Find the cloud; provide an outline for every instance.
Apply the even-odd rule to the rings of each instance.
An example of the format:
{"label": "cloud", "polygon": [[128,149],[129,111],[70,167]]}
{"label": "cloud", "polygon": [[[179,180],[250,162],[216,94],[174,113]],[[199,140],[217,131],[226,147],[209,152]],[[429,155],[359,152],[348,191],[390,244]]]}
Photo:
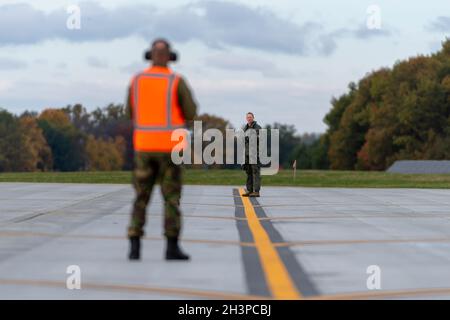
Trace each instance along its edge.
{"label": "cloud", "polygon": [[378,29],[370,29],[365,25],[361,25],[356,29],[351,31],[354,37],[358,38],[359,39],[366,39],[375,37],[386,36],[390,36],[391,32],[388,30],[384,28]]}
{"label": "cloud", "polygon": [[119,68],[119,69],[122,73],[129,74],[134,74],[144,69],[144,68],[149,65],[143,62],[133,62],[131,63],[126,65]]}
{"label": "cloud", "polygon": [[27,64],[24,62],[19,60],[8,58],[0,57],[0,70],[13,70],[22,69],[27,67]]}
{"label": "cloud", "polygon": [[162,35],[172,40],[182,42],[197,40],[212,48],[236,47],[302,56],[310,54],[330,54],[336,47],[334,40],[320,24],[307,21],[301,25],[280,17],[270,10],[262,7],[253,8],[246,5],[227,1],[208,1],[202,0],[162,11],[150,5],[130,5],[107,9],[93,2],[80,2],[81,16],[81,29],[69,30],[66,25],[69,15],[64,8],[47,13],[26,4],[11,4],[0,6],[0,45],[9,45],[32,44],[53,39],[63,39],[75,42],[109,40],[137,35],[149,39]]}
{"label": "cloud", "polygon": [[424,28],[429,31],[446,32],[450,32],[450,17],[442,16],[440,16],[438,17],[428,25]]}
{"label": "cloud", "polygon": [[342,28],[335,31],[330,34],[330,37],[334,39],[345,38],[355,38],[361,40],[366,40],[371,38],[391,36],[392,32],[388,29],[384,28],[378,29],[369,29],[365,24],[361,24],[356,28],[352,29],[348,28]]}
{"label": "cloud", "polygon": [[36,58],[38,59],[34,59],[33,62],[35,64],[42,65],[46,65],[48,64],[48,60],[43,58]]}
{"label": "cloud", "polygon": [[[309,21],[299,24],[279,16],[266,7],[252,7],[239,3],[227,1],[211,1],[201,0],[165,10],[161,10],[151,5],[128,5],[107,9],[94,2],[79,2],[81,16],[81,29],[67,29],[67,21],[70,16],[65,7],[48,13],[35,8],[27,4],[9,4],[0,6],[0,46],[8,45],[32,44],[53,39],[63,39],[74,42],[97,41],[105,41],[138,35],[149,40],[161,35],[178,42],[199,41],[211,48],[218,49],[237,47],[268,52],[301,56],[312,55],[330,55],[337,47],[336,40],[341,37],[353,37],[359,39],[365,39],[375,36],[387,36],[390,32],[383,30],[369,30],[364,25],[354,30],[342,29],[335,31],[327,31],[320,23]],[[442,17],[438,24],[445,24],[448,18]]]}
{"label": "cloud", "polygon": [[1,80],[0,78],[0,93],[4,93],[8,91],[12,86],[13,88],[13,83],[11,81],[7,80]]}
{"label": "cloud", "polygon": [[103,69],[108,67],[108,63],[104,60],[99,59],[101,58],[91,56],[86,59],[87,64],[90,66],[90,67]]}
{"label": "cloud", "polygon": [[231,71],[254,71],[259,72],[263,75],[269,77],[287,77],[292,74],[287,70],[282,70],[277,67],[273,61],[256,56],[258,55],[238,55],[230,53],[218,53],[220,54],[211,55],[206,57],[205,62],[206,65],[220,69]]}
{"label": "cloud", "polygon": [[205,105],[209,113],[218,114],[231,121],[234,126],[240,126],[245,119],[245,111],[253,111],[259,121],[264,124],[276,122],[295,124],[300,131],[325,131],[325,125],[316,119],[322,117],[329,109],[329,98],[336,87],[331,84],[320,86],[307,80],[303,81],[288,79],[265,79],[237,78],[231,75],[214,81],[198,78],[190,80],[195,90],[195,94],[198,99],[201,112],[205,112]]}
{"label": "cloud", "polygon": [[[20,112],[26,109],[41,109],[45,107],[63,107],[70,103],[82,103],[91,108],[98,106],[104,106],[113,101],[121,102],[125,100],[126,92],[126,83],[120,81],[96,79],[76,80],[70,81],[66,78],[64,82],[54,78],[51,80],[43,80],[45,79],[33,80],[22,79],[11,83],[7,82],[3,83],[0,80],[1,104],[9,108],[13,108]],[[2,93],[2,87],[6,88]]]}
{"label": "cloud", "polygon": [[210,47],[219,48],[230,46],[296,55],[319,54],[327,54],[336,46],[320,24],[312,22],[306,22],[300,25],[282,18],[265,8],[252,8],[242,4],[220,1],[201,1],[196,3],[192,3],[175,9],[163,16],[157,16],[155,26],[157,30],[162,30],[165,35],[178,41],[200,40]]}
{"label": "cloud", "polygon": [[56,66],[57,69],[62,70],[67,69],[68,65],[66,62],[59,62]]}
{"label": "cloud", "polygon": [[67,21],[70,16],[66,11],[66,7],[48,13],[34,8],[28,4],[7,4],[0,7],[0,45],[32,44],[51,39],[64,39],[77,42],[86,41],[91,41],[108,40],[125,37],[145,31],[149,22],[153,20],[155,9],[151,6],[141,6],[137,5],[133,6],[121,7],[110,10],[100,6],[94,2],[88,2],[86,1],[79,4],[81,11],[81,29],[72,29],[67,28]]}

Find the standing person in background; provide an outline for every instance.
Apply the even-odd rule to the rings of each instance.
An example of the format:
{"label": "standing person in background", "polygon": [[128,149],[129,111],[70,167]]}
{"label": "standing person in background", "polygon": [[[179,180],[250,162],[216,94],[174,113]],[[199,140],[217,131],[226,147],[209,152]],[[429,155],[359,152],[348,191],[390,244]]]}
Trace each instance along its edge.
{"label": "standing person in background", "polygon": [[[244,128],[244,132],[246,133],[245,142],[245,158],[244,169],[247,175],[246,188],[247,189],[243,196],[248,197],[259,197],[260,195],[259,191],[261,186],[260,167],[259,155],[250,155],[250,152],[258,152],[258,146],[255,148],[250,148],[250,137],[252,134],[256,134],[256,139],[253,140],[258,144],[259,142],[259,130],[262,129],[257,123],[254,119],[254,115],[251,111],[246,114],[246,119],[247,123]],[[257,160],[255,164],[251,162],[252,157]]]}
{"label": "standing person in background", "polygon": [[164,234],[167,240],[165,256],[166,260],[188,260],[189,256],[182,251],[178,244],[181,227],[181,213],[179,209],[182,185],[182,174],[180,165],[174,164],[171,159],[171,153],[179,141],[171,141],[171,135],[174,130],[185,127],[186,121],[193,120],[196,114],[197,107],[185,80],[168,68],[169,61],[176,61],[177,57],[176,53],[172,52],[170,44],[165,39],[158,39],[153,42],[151,49],[146,52],[146,59],[152,61],[152,66],[138,74],[132,79],[128,96],[127,109],[133,122],[133,145],[135,154],[134,159],[133,183],[136,193],[128,229],[128,237],[130,241],[129,260],[140,260],[141,238],[144,234],[144,228],[146,217],[146,210],[155,183],[159,181],[164,201]]}

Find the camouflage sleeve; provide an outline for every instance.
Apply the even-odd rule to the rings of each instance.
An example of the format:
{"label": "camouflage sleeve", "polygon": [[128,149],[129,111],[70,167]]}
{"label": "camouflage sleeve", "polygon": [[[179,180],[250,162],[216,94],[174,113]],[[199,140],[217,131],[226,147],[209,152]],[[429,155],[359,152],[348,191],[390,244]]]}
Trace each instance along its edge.
{"label": "camouflage sleeve", "polygon": [[259,137],[260,131],[262,128],[261,126],[257,124],[256,127],[258,137]]}
{"label": "camouflage sleeve", "polygon": [[178,100],[185,118],[188,122],[189,121],[193,120],[197,113],[197,106],[194,100],[190,90],[185,80],[181,77],[179,81],[178,88]]}
{"label": "camouflage sleeve", "polygon": [[128,89],[127,97],[126,102],[126,114],[129,119],[132,119],[132,86],[130,85]]}

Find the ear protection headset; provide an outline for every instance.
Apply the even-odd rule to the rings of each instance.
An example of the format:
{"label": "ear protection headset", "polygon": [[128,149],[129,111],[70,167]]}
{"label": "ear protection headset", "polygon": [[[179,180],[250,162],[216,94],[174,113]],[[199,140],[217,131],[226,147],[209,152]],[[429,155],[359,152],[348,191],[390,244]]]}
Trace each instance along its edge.
{"label": "ear protection headset", "polygon": [[[172,51],[171,48],[171,47],[168,41],[164,39],[156,39],[152,44],[152,49],[156,44],[157,43],[161,42],[164,43],[166,45],[169,51],[170,57],[170,61],[177,61],[178,57],[177,53]],[[152,51],[151,49],[146,51],[144,56],[146,60],[152,60]]]}

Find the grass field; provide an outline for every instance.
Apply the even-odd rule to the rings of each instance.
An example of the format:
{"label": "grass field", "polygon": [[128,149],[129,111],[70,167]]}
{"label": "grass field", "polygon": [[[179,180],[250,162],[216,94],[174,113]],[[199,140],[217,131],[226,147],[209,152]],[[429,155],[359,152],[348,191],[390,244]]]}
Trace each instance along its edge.
{"label": "grass field", "polygon": [[[337,187],[404,188],[450,188],[450,175],[393,174],[382,172],[342,171],[328,171],[302,170],[298,171],[295,181],[291,170],[284,170],[273,176],[262,176],[262,186],[294,186],[317,187]],[[0,182],[36,182],[49,183],[53,182],[62,183],[112,183],[127,184],[131,183],[131,172],[121,171],[113,172],[48,172],[18,173],[0,173]],[[221,185],[245,185],[245,173],[240,170],[191,170],[185,170],[184,179],[185,184]]]}

